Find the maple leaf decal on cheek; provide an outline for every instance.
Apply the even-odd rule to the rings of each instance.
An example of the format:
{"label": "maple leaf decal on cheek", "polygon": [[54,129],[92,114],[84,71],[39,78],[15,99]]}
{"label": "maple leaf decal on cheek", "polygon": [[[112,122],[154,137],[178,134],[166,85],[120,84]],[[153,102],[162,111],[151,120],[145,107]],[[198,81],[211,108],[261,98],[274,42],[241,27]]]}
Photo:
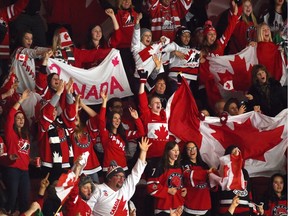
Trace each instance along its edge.
{"label": "maple leaf decal on cheek", "polygon": [[112,63],[114,67],[118,65],[119,63],[118,56],[116,56],[116,57],[112,59]]}
{"label": "maple leaf decal on cheek", "polygon": [[252,125],[250,118],[249,117],[246,121],[240,124],[235,122],[231,123],[234,125],[234,129],[232,129],[226,125],[218,126],[214,125],[210,125],[211,130],[212,129],[216,131],[211,135],[216,139],[217,139],[224,149],[231,145],[237,145],[242,152],[243,159],[254,159],[258,160],[265,161],[264,154],[267,150],[268,151],[273,148],[282,140],[281,136],[285,126],[281,126],[271,130],[264,131],[260,131]]}
{"label": "maple leaf decal on cheek", "polygon": [[160,140],[167,140],[168,138],[168,132],[163,124],[159,129],[160,130],[155,130],[155,134],[158,138]]}

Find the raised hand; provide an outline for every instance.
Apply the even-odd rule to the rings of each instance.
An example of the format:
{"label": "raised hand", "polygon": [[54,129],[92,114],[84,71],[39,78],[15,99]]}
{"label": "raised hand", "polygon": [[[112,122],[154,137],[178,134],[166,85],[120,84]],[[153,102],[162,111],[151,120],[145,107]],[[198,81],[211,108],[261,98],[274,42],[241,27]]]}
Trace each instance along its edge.
{"label": "raised hand", "polygon": [[239,14],[238,13],[238,5],[234,2],[236,1],[232,0],[231,4],[232,2],[232,13],[235,15]]}
{"label": "raised hand", "polygon": [[141,150],[142,151],[147,152],[149,148],[152,144],[153,143],[149,143],[149,139],[146,137],[142,137],[141,140],[141,142],[139,142],[139,146]]}
{"label": "raised hand", "polygon": [[140,21],[143,17],[142,13],[140,13],[137,15],[136,24],[139,24]]}
{"label": "raised hand", "polygon": [[105,13],[109,16],[111,17],[115,15],[113,9],[109,8],[105,10]]}
{"label": "raised hand", "polygon": [[246,106],[245,105],[241,105],[239,109],[238,114],[242,114],[246,112]]}
{"label": "raised hand", "polygon": [[101,91],[100,95],[103,101],[107,101],[108,100],[108,96],[106,92],[105,91]]}
{"label": "raised hand", "polygon": [[70,77],[68,83],[66,85],[66,89],[67,93],[71,93],[72,94],[74,90],[73,89],[73,85],[74,81],[73,81],[72,77]]}
{"label": "raised hand", "polygon": [[129,107],[129,110],[131,115],[134,119],[138,119],[139,117],[137,110],[136,110],[131,107]]}
{"label": "raised hand", "polygon": [[157,58],[159,57],[155,54],[153,54],[152,58],[156,66],[156,69],[160,70],[159,69],[161,68],[162,62],[160,58]]}
{"label": "raised hand", "polygon": [[45,188],[46,189],[49,185],[50,183],[48,179],[50,174],[49,172],[48,172],[45,178],[41,180],[40,185],[41,188]]}
{"label": "raised hand", "polygon": [[31,91],[28,89],[26,89],[22,94],[21,99],[26,100],[28,97],[29,99],[30,93]]}
{"label": "raised hand", "polygon": [[63,93],[65,85],[65,82],[61,79],[59,82],[59,84],[56,89],[57,93],[55,93],[59,95],[59,96]]}
{"label": "raised hand", "polygon": [[148,71],[146,71],[143,69],[138,69],[137,72],[139,75],[140,79],[140,83],[146,83],[148,76]]}

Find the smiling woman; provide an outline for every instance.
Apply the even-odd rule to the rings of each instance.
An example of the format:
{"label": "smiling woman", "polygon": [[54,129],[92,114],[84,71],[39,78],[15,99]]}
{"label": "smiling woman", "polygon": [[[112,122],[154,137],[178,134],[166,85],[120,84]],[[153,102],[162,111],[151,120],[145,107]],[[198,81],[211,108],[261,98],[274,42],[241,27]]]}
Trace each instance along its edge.
{"label": "smiling woman", "polygon": [[100,136],[104,152],[103,171],[107,173],[110,163],[110,161],[115,160],[119,166],[123,167],[124,170],[128,170],[125,152],[127,140],[138,138],[145,134],[143,125],[140,119],[136,110],[130,107],[129,110],[131,115],[135,122],[138,131],[125,130],[121,122],[121,113],[111,112],[110,111],[106,121],[106,108],[108,97],[106,93],[102,91],[101,94],[100,92],[103,101],[100,112],[99,123]]}
{"label": "smiling woman", "polygon": [[17,159],[7,167],[5,175],[6,186],[9,193],[7,193],[8,197],[6,209],[8,213],[14,213],[17,208],[16,203],[18,199],[19,209],[21,213],[26,211],[29,207],[30,185],[30,181],[28,169],[30,158],[30,147],[29,128],[26,124],[25,115],[20,108],[21,104],[29,97],[30,92],[29,90],[25,90],[19,100],[14,105],[9,112],[7,117],[7,121],[5,127],[5,134],[7,150],[7,155],[17,155]]}
{"label": "smiling woman", "polygon": [[194,141],[190,141],[186,143],[183,153],[182,167],[183,171],[184,185],[187,189],[187,195],[185,201],[184,207],[184,211],[187,216],[192,215],[211,215],[210,208],[211,210],[211,205],[210,188],[208,182],[208,175],[214,169],[209,169],[208,165],[202,160],[198,147]]}
{"label": "smiling woman", "polygon": [[176,210],[180,206],[182,209],[184,202],[184,198],[187,192],[186,188],[183,188],[182,179],[182,172],[180,164],[180,151],[177,142],[167,142],[162,159],[159,164],[151,164],[151,169],[146,173],[149,173],[149,177],[147,183],[147,189],[149,194],[155,197],[155,209],[154,211],[155,215],[170,215],[170,209]]}

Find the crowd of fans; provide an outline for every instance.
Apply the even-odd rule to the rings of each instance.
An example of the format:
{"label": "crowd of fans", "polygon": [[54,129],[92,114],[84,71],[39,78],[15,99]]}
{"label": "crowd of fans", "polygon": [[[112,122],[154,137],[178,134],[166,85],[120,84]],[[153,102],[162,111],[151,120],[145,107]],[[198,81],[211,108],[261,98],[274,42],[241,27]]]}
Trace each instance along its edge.
{"label": "crowd of fans", "polygon": [[[65,215],[137,215],[137,206],[132,201],[138,182],[145,186],[145,202],[149,204],[144,215],[242,215],[288,215],[285,173],[276,173],[272,177],[262,204],[253,203],[249,173],[245,170],[241,151],[232,142],[220,159],[220,167],[210,167],[202,160],[198,144],[192,140],[185,143],[168,134],[169,128],[165,108],[169,98],[185,78],[203,116],[232,116],[251,111],[274,117],[287,107],[287,82],[266,60],[264,53],[275,54],[274,60],[287,62],[287,2],[283,0],[270,0],[271,4],[261,16],[256,17],[251,0],[231,0],[229,9],[222,14],[216,28],[208,18],[206,8],[210,1],[194,0],[148,0],[140,7],[134,7],[131,0],[118,0],[116,5],[100,0],[101,6],[113,23],[113,31],[105,41],[102,26],[96,21],[88,33],[89,37],[79,46],[74,45],[71,26],[56,21],[50,22],[47,35],[39,13],[41,2],[37,0],[18,0],[0,9],[0,68],[1,73],[0,106],[0,164],[1,168],[0,189],[0,215],[32,215],[36,212],[43,215],[56,215],[60,212]],[[107,92],[101,90],[102,105],[88,106],[73,89],[73,76],[67,81],[63,81],[58,73],[49,73],[48,58],[79,68],[89,69],[99,65],[114,48],[119,50],[127,78],[134,96],[123,98],[110,98]],[[259,64],[252,66],[250,88],[240,97],[223,98],[210,84],[216,80],[205,65],[210,58],[237,53],[249,46],[261,48],[258,57]],[[37,199],[32,203],[31,180],[33,172],[37,179],[42,178]],[[64,199],[60,194],[64,176],[70,180],[65,189],[71,188]],[[43,6],[49,11],[57,1],[42,1]],[[25,110],[24,103],[34,104],[31,119],[31,110]],[[26,73],[32,76],[28,79],[22,77]],[[211,182],[218,182],[213,187]]]}

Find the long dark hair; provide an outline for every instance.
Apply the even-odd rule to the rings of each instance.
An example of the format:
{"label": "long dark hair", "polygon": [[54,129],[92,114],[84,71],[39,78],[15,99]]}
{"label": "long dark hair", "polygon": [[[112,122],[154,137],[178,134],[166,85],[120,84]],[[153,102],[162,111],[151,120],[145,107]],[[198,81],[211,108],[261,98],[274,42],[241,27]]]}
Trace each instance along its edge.
{"label": "long dark hair", "polygon": [[209,167],[203,160],[200,153],[198,146],[195,141],[188,141],[187,143],[186,141],[182,154],[182,158],[184,163],[188,163],[189,162],[190,164],[190,159],[188,155],[186,150],[189,143],[193,143],[195,145],[197,153],[196,160],[196,164],[194,165],[200,166],[205,169],[209,169]]}
{"label": "long dark hair", "polygon": [[275,202],[276,205],[278,205],[279,200],[280,200],[278,196],[276,194],[273,188],[273,183],[275,178],[277,177],[281,177],[283,181],[283,189],[281,193],[281,197],[286,196],[287,196],[285,180],[284,176],[280,173],[275,173],[275,174],[271,176],[269,184],[268,193],[268,197],[267,197],[270,201]]}
{"label": "long dark hair", "polygon": [[56,90],[52,88],[51,83],[51,81],[54,75],[57,75],[58,77],[60,76],[56,73],[50,73],[47,77],[47,84],[50,90],[53,90],[56,94]]}
{"label": "long dark hair", "polygon": [[218,45],[219,47],[217,40],[219,39],[216,39],[214,43],[212,45],[208,45],[207,36],[205,35],[203,40],[202,51],[204,54],[204,55],[208,55],[209,53],[218,49]]}
{"label": "long dark hair", "polygon": [[[112,134],[113,134],[113,123],[112,125],[114,115],[118,113],[121,119],[121,115],[118,112],[109,112],[107,115],[106,126],[107,130]],[[117,134],[119,134],[121,138],[122,138],[125,143],[127,142],[127,139],[124,127],[123,126],[121,122],[119,126],[117,129]]]}
{"label": "long dark hair", "polygon": [[[166,143],[162,159],[162,164],[164,168],[165,169],[169,169],[171,166],[169,162],[169,151],[175,147],[177,145],[179,145],[174,141],[170,141]],[[180,161],[181,163],[181,156],[180,153],[176,161],[175,162],[173,167],[178,167],[176,168],[181,167]]]}
{"label": "long dark hair", "polygon": [[[270,0],[268,12],[269,16],[268,21],[269,26],[273,26],[273,22],[275,18],[275,12],[276,14],[275,7],[275,0]],[[282,6],[281,8],[282,12],[281,15],[284,23],[287,19],[287,5],[286,1],[284,1]]]}
{"label": "long dark hair", "polygon": [[[29,128],[28,121],[25,115],[22,111],[17,111],[15,115],[14,116],[14,120],[13,129],[18,136],[19,140],[21,138],[28,140],[29,140]],[[20,133],[17,127],[16,126],[15,122],[15,118],[19,113],[23,114],[24,118],[24,126],[22,127]]]}
{"label": "long dark hair", "polygon": [[99,42],[99,48],[105,48],[106,44],[106,41],[103,34],[103,30],[102,26],[97,24],[98,25],[94,25],[90,27],[88,31],[87,38],[86,46],[85,48],[89,50],[97,48],[94,45],[92,38],[92,30],[97,26],[99,26],[100,27],[102,32],[102,36]]}

